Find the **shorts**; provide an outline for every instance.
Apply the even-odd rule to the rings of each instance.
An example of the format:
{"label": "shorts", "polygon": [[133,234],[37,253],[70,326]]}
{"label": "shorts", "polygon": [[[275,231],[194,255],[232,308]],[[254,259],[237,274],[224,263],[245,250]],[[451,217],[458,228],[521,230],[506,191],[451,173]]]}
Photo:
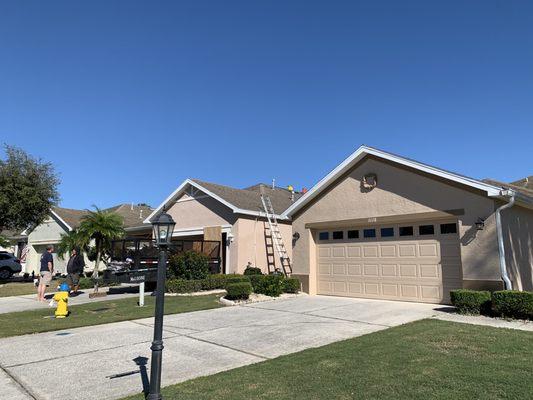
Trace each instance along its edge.
{"label": "shorts", "polygon": [[69,273],[67,276],[66,281],[69,286],[76,286],[79,284],[80,276],[78,273]]}
{"label": "shorts", "polygon": [[52,276],[51,272],[47,271],[41,271],[40,274],[39,285],[44,285],[49,286],[52,280]]}

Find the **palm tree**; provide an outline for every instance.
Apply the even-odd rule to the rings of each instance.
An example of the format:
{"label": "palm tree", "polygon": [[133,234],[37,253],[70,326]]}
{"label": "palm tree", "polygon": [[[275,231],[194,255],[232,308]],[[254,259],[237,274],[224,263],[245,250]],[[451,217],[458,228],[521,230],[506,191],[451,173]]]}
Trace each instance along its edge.
{"label": "palm tree", "polygon": [[102,210],[94,205],[95,211],[87,210],[88,214],[83,216],[78,230],[81,236],[88,241],[94,240],[94,248],[96,256],[95,265],[92,276],[95,280],[98,276],[98,267],[104,253],[110,249],[112,240],[122,237],[124,233],[123,224],[123,218],[118,214],[113,212]]}
{"label": "palm tree", "polygon": [[79,230],[74,230],[64,234],[61,234],[59,243],[58,243],[56,252],[60,258],[64,258],[64,256],[71,253],[73,249],[79,249],[77,250],[87,251],[90,239],[81,234]]}

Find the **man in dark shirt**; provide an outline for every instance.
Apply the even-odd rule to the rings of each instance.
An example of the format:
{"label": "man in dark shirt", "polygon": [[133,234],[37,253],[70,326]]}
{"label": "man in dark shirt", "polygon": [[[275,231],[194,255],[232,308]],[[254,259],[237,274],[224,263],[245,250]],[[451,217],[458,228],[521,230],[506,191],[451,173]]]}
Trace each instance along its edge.
{"label": "man in dark shirt", "polygon": [[49,286],[52,279],[53,269],[53,257],[52,253],[54,249],[53,245],[48,245],[46,251],[41,255],[40,264],[40,276],[38,290],[38,300],[43,302],[46,301],[44,296],[46,291],[46,287]]}
{"label": "man in dark shirt", "polygon": [[85,264],[82,253],[81,255],[78,249],[72,249],[71,256],[67,264],[67,283],[72,291],[77,294],[79,287],[79,282],[80,276],[83,272]]}

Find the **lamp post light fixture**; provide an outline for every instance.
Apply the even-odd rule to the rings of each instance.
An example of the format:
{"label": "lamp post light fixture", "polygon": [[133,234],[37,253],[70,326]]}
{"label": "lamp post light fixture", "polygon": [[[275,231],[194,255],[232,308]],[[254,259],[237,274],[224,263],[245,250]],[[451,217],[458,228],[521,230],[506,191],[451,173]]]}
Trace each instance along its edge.
{"label": "lamp post light fixture", "polygon": [[162,337],[163,331],[164,297],[167,262],[167,249],[171,242],[172,234],[174,230],[175,222],[170,215],[163,211],[163,213],[156,217],[152,222],[155,241],[160,250],[159,255],[157,277],[156,297],[154,331],[153,341],[151,347],[152,352],[150,373],[149,392],[146,400],[158,400],[162,399],[160,388],[161,388],[161,373],[163,342]]}

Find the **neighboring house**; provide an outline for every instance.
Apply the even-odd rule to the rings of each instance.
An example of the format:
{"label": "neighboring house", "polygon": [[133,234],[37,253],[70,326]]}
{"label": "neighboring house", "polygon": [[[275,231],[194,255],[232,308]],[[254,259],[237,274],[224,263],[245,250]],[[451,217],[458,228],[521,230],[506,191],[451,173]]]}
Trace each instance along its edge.
{"label": "neighboring house", "polygon": [[[38,272],[40,257],[48,245],[52,245],[57,246],[60,240],[61,235],[77,228],[81,224],[82,217],[89,213],[85,210],[80,210],[57,207],[53,207],[49,217],[41,224],[27,232],[28,250],[24,272]],[[142,224],[145,217],[152,212],[151,208],[144,206],[135,206],[127,204],[122,204],[105,210],[115,212],[123,217],[126,236],[151,237],[151,226]],[[53,252],[55,272],[66,273],[66,264],[69,257],[62,259]],[[86,270],[92,270],[95,264],[86,258]]]}
{"label": "neighboring house", "polygon": [[503,289],[496,224],[496,210],[509,202],[513,194],[516,201],[513,207],[501,212],[503,224],[503,241],[506,257],[506,268],[514,289],[533,290],[533,260],[532,247],[533,225],[533,195],[527,180],[506,184],[493,181],[485,182],[469,178],[363,145],[285,211],[284,216],[292,219],[293,234],[297,237],[293,249],[293,276],[299,277],[308,293],[344,296],[438,303],[449,301],[449,291],[456,288]]}
{"label": "neighboring house", "polygon": [[249,263],[260,268],[265,272],[271,272],[280,267],[278,256],[273,249],[267,222],[260,197],[262,191],[269,196],[278,218],[279,227],[290,257],[291,251],[292,232],[290,221],[280,215],[301,195],[286,189],[259,184],[243,189],[238,189],[188,178],[146,219],[145,223],[148,223],[165,208],[177,223],[173,235],[176,239],[205,240],[221,241],[222,246],[222,273],[242,273]]}

